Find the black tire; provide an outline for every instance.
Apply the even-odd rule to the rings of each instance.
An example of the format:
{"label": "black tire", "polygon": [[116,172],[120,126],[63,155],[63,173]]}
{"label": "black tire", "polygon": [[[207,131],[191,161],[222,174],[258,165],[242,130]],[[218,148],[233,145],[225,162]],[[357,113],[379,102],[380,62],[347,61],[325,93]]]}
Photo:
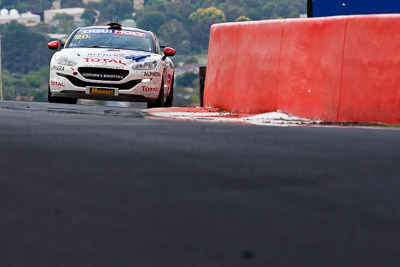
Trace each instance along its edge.
{"label": "black tire", "polygon": [[50,103],[54,103],[71,104],[77,104],[77,100],[79,99],[73,98],[69,98],[57,97],[53,97],[50,90],[50,87],[48,87],[48,102]]}
{"label": "black tire", "polygon": [[159,108],[164,106],[164,81],[162,80],[161,84],[160,91],[159,95],[156,101],[156,103],[152,103],[148,102],[147,105],[148,108]]}
{"label": "black tire", "polygon": [[166,102],[165,101],[164,107],[171,107],[173,106],[174,90],[174,74],[172,79],[170,91]]}

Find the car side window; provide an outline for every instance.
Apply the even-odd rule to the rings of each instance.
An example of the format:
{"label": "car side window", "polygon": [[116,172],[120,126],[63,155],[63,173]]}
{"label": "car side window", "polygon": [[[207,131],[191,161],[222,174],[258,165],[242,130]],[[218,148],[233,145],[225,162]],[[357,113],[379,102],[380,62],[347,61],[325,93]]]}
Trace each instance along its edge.
{"label": "car side window", "polygon": [[160,47],[158,40],[156,35],[154,33],[154,38],[155,42],[156,52],[157,54],[161,54]]}

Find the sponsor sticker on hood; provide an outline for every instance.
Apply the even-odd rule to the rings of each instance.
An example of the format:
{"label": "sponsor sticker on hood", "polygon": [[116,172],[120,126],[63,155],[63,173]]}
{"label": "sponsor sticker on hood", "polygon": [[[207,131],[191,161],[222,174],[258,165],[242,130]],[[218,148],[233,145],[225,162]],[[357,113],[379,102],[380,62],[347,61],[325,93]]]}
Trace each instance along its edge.
{"label": "sponsor sticker on hood", "polygon": [[151,55],[146,53],[140,52],[134,52],[126,50],[103,50],[105,51],[101,51],[92,53],[92,52],[87,55],[88,58],[94,57],[97,58],[119,58],[130,59],[136,62],[138,62],[142,61],[147,58]]}
{"label": "sponsor sticker on hood", "polygon": [[80,34],[111,34],[126,35],[140,37],[145,38],[146,36],[146,34],[141,32],[131,31],[123,30],[105,29],[84,29],[86,30],[81,30]]}

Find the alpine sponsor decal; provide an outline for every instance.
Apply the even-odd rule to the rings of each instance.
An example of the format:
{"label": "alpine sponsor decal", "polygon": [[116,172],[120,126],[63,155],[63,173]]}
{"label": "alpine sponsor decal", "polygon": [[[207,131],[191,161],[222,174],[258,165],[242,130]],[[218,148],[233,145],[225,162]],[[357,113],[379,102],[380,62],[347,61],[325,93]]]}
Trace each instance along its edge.
{"label": "alpine sponsor decal", "polygon": [[104,58],[83,58],[84,61],[88,63],[90,62],[97,63],[103,63],[107,64],[112,63],[124,65],[127,65],[121,60],[112,59]]}
{"label": "alpine sponsor decal", "polygon": [[127,51],[123,50],[107,50],[105,51],[104,51],[96,53],[90,53],[86,56],[88,57],[105,58],[119,58],[130,59],[138,62],[142,61],[151,55],[148,54],[138,53],[131,53]]}
{"label": "alpine sponsor decal", "polygon": [[58,66],[54,65],[52,67],[51,65],[51,70],[62,71],[66,70],[64,69],[66,68],[62,66]]}
{"label": "alpine sponsor decal", "polygon": [[158,88],[154,88],[145,86],[142,86],[143,93],[144,92],[158,92],[159,90]]}
{"label": "alpine sponsor decal", "polygon": [[[109,69],[116,69],[118,70],[125,69],[124,65],[119,65],[119,64],[117,65],[103,65],[102,68]],[[83,63],[82,67],[91,68],[96,68],[100,67],[98,65],[84,64]]]}
{"label": "alpine sponsor decal", "polygon": [[81,35],[90,34],[113,34],[126,35],[140,37],[146,37],[146,34],[144,33],[131,31],[123,30],[104,29],[86,29],[88,30],[83,30],[81,31]]}
{"label": "alpine sponsor decal", "polygon": [[161,75],[161,73],[157,72],[146,72],[148,71],[144,72],[144,76],[149,77],[160,77]]}
{"label": "alpine sponsor decal", "polygon": [[50,84],[53,86],[62,87],[66,87],[65,86],[63,82],[59,82],[52,80],[51,79]]}

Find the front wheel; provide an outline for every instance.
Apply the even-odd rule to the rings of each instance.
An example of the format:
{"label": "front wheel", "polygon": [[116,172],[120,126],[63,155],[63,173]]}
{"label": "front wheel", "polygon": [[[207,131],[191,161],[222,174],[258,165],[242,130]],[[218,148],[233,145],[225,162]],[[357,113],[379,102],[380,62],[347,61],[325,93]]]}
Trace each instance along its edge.
{"label": "front wheel", "polygon": [[156,101],[156,103],[152,103],[148,102],[147,105],[148,108],[156,108],[163,107],[164,105],[164,81],[162,80],[161,84],[160,91],[159,95]]}
{"label": "front wheel", "polygon": [[51,92],[50,89],[50,85],[48,88],[48,102],[51,103],[55,103],[72,104],[76,104],[78,99],[74,98],[69,98],[57,97],[53,97]]}
{"label": "front wheel", "polygon": [[172,79],[170,91],[166,102],[165,101],[164,107],[171,107],[173,106],[173,102],[174,88],[174,75]]}

